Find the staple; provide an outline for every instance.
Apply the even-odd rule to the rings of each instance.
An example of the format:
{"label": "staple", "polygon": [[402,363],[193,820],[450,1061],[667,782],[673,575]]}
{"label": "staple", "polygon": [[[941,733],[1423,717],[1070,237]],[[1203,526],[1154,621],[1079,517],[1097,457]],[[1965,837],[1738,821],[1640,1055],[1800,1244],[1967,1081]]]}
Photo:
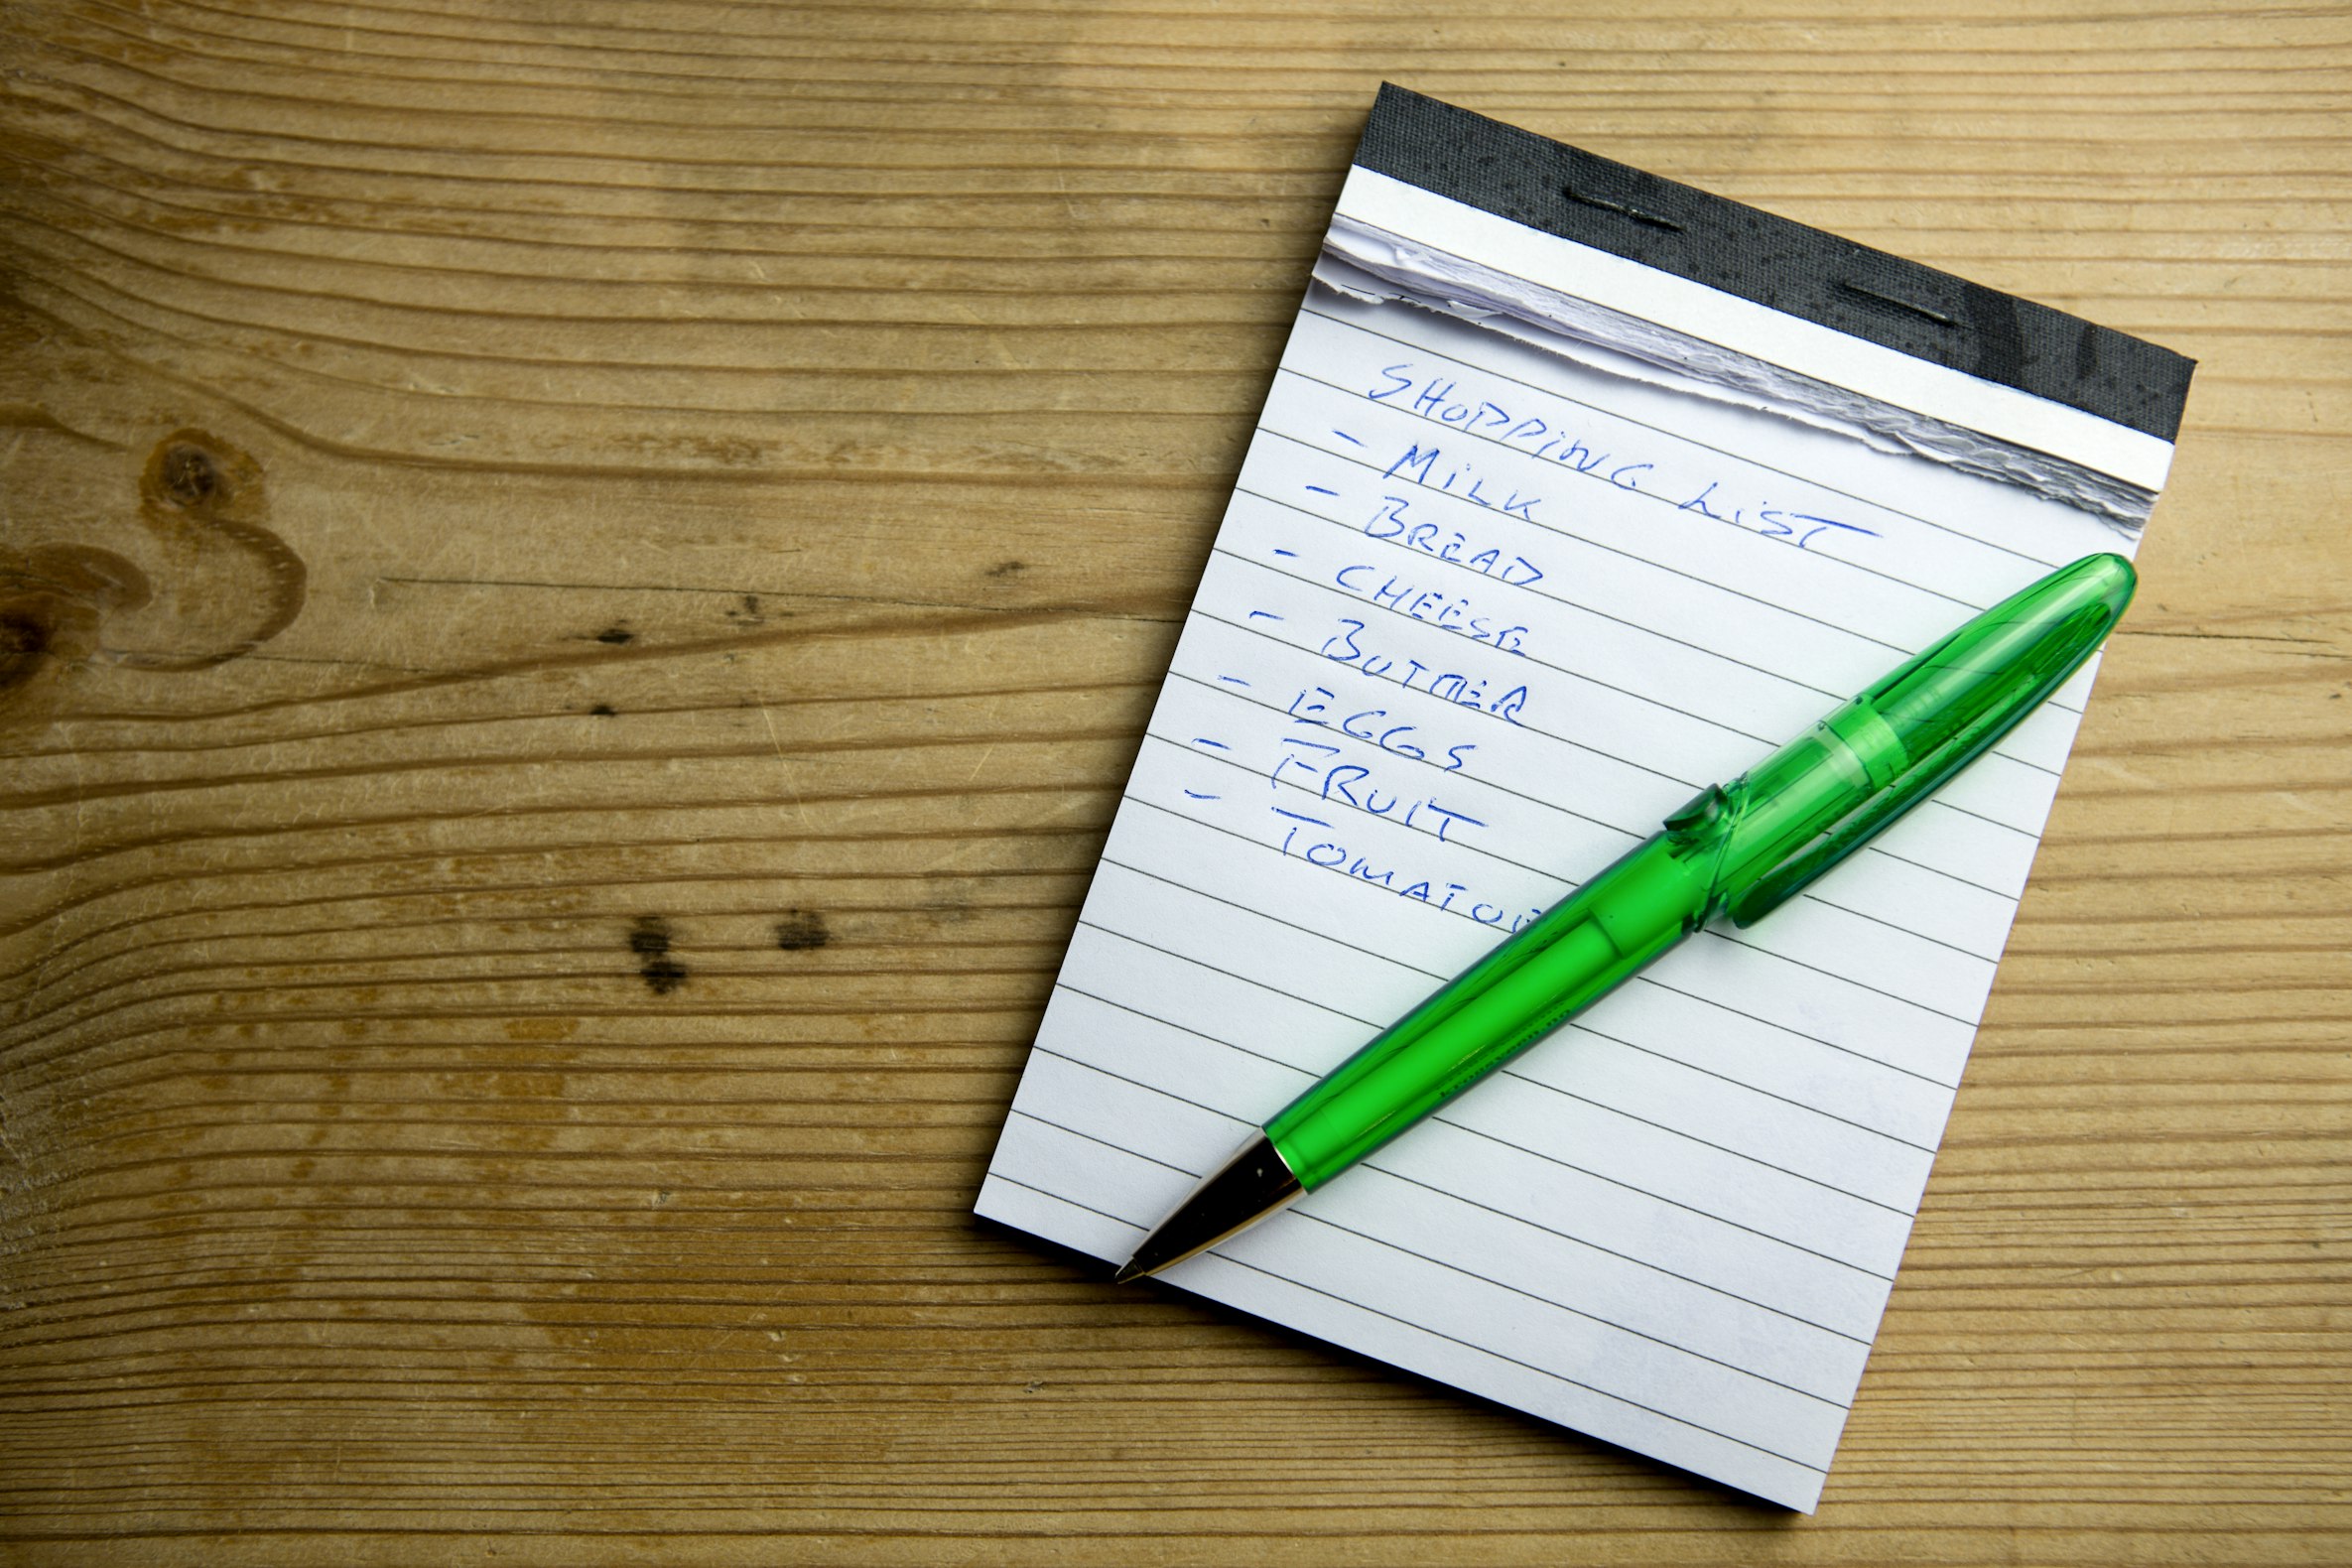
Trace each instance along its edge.
{"label": "staple", "polygon": [[1623,217],[1634,222],[1666,231],[1683,232],[1683,225],[1671,219],[1605,197],[1579,192],[1573,187],[1563,186],[1560,193],[1569,200]]}
{"label": "staple", "polygon": [[1939,311],[1912,301],[1887,294],[1847,280],[1836,280],[1837,287],[1865,299],[1909,313],[1940,327],[1951,328],[1959,325],[1955,319]]}

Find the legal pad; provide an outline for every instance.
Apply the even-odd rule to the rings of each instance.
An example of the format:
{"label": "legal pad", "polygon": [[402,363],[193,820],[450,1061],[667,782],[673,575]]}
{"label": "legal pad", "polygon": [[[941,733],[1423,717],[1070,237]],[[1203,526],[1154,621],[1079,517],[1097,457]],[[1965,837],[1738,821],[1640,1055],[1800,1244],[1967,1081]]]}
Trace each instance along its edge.
{"label": "legal pad", "polygon": [[[2190,363],[2166,350],[1391,87],[1371,115],[977,1204],[980,1214],[1113,1263],[1263,1120],[1433,988],[1633,845],[1707,784],[1732,777],[1971,614],[2082,554],[2132,550],[2167,467]],[[1753,930],[1711,928],[1433,1117],[1288,1211],[1165,1274],[1178,1286],[1801,1510],[1820,1497],[2096,668],[1864,852]]]}

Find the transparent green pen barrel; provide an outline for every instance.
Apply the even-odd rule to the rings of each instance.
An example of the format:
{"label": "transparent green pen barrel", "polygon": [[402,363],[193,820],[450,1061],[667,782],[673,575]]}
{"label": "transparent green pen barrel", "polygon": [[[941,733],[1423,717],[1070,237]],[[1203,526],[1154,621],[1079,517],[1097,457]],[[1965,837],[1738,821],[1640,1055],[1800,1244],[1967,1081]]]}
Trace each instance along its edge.
{"label": "transparent green pen barrel", "polygon": [[1866,842],[2006,734],[2089,658],[2128,602],[2135,583],[2129,563],[2112,555],[2084,558],[1988,610],[1873,686],[1734,782],[1702,792],[1649,839],[1493,951],[1281,1111],[1263,1129],[1303,1187],[1310,1191],[1364,1157],[1593,1003],[1724,910],[1741,926],[1762,917]]}
{"label": "transparent green pen barrel", "polygon": [[1603,995],[1699,926],[1709,906],[1709,880],[1676,857],[1670,840],[1664,835],[1647,842],[1539,917],[1413,1010],[1280,1112],[1263,1130],[1304,1187],[1310,1191],[1370,1153]]}

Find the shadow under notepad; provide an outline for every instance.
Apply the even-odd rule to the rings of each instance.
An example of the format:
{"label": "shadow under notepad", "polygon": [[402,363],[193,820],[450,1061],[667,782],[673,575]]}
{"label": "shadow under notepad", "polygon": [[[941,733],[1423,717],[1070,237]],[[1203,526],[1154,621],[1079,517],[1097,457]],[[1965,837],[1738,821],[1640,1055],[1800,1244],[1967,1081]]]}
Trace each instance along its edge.
{"label": "shadow under notepad", "polygon": [[[1795,1510],[1566,1426],[1554,1423],[1450,1384],[1153,1278],[1113,1287],[1108,1283],[1111,1266],[1093,1256],[974,1213],[966,1218],[976,1231],[999,1237],[1051,1264],[1068,1267],[1085,1280],[1103,1282],[1106,1300],[1141,1292],[1225,1327],[1243,1330],[1349,1370],[1357,1382],[1395,1389],[1432,1404],[1474,1410],[1487,1419],[1537,1438],[1536,1453],[1582,1454],[1616,1463],[1610,1474],[1652,1491],[1672,1488],[1694,1503],[1705,1502],[1729,1507],[1757,1526],[1784,1530],[1804,1516]],[[1293,1454],[1312,1448],[1303,1441],[1284,1450]]]}

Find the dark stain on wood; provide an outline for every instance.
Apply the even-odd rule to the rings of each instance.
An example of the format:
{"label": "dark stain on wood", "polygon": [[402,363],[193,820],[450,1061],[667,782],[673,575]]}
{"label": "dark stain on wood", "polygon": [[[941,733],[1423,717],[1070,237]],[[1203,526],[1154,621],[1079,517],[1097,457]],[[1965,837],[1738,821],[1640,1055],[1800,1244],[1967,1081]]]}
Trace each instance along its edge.
{"label": "dark stain on wood", "polygon": [[832,939],[827,919],[821,911],[797,909],[786,911],[774,928],[778,949],[788,952],[812,951],[827,946]]}
{"label": "dark stain on wood", "polygon": [[673,933],[668,921],[656,914],[637,917],[632,924],[627,937],[627,947],[639,960],[638,974],[655,995],[668,995],[683,985],[688,976],[687,968],[671,955]]}

